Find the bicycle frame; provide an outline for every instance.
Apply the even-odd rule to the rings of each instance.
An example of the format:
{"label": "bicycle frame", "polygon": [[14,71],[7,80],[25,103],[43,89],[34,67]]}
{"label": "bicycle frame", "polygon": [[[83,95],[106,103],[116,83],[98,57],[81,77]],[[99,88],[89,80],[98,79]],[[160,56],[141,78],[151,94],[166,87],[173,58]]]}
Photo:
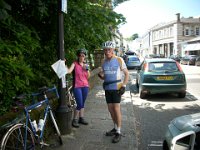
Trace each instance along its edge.
{"label": "bicycle frame", "polygon": [[67,86],[66,91],[67,102],[69,107],[76,108],[77,105],[74,97],[72,94],[73,94],[73,87],[71,84],[69,87],[69,81],[66,81],[66,86],[67,84],[66,88]]}
{"label": "bicycle frame", "polygon": [[[29,106],[24,108],[25,113],[26,117],[26,123],[25,138],[24,142],[25,148],[26,149],[27,132],[28,123],[30,124],[31,128],[31,129],[33,132],[35,137],[39,137],[38,136],[37,132],[31,123],[31,118],[29,112],[30,114],[31,110],[33,110],[38,108],[44,105],[46,105],[44,112],[44,124],[40,133],[39,138],[40,143],[43,139],[43,135],[46,122],[48,114],[50,113],[51,119],[53,118],[53,114],[51,108],[49,104],[49,100],[46,94],[46,92],[56,91],[54,92],[56,92],[56,96],[59,97],[56,87],[54,85],[54,88],[50,89],[49,89],[46,91],[42,93],[45,99],[41,101]],[[37,96],[41,95],[41,93],[33,93],[32,96]]]}

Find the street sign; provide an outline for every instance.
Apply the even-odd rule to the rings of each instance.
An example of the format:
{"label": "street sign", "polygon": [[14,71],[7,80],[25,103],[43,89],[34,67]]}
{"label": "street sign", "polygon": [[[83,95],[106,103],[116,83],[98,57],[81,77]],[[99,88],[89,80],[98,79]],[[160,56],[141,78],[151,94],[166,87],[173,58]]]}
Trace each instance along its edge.
{"label": "street sign", "polygon": [[62,5],[61,3],[62,7],[61,5],[61,11],[67,14],[67,0],[62,0]]}

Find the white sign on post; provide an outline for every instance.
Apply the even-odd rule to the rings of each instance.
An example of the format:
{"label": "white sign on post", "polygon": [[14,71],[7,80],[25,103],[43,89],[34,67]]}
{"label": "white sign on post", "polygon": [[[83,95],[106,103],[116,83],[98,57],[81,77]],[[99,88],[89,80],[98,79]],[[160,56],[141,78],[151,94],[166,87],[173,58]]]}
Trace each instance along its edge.
{"label": "white sign on post", "polygon": [[65,61],[61,60],[59,60],[52,65],[51,66],[57,75],[59,79],[60,78],[61,79],[62,77],[66,77],[64,76],[66,75],[68,70],[67,69],[65,65]]}
{"label": "white sign on post", "polygon": [[67,14],[67,0],[62,0],[62,5],[61,3],[62,7],[61,5],[61,11]]}

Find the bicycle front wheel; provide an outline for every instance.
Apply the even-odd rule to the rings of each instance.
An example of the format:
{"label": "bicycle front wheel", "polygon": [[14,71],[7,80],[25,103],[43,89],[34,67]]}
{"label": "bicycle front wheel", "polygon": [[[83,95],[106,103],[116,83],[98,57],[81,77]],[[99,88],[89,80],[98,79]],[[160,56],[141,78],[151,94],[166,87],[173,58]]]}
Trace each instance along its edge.
{"label": "bicycle front wheel", "polygon": [[1,150],[31,150],[35,150],[35,141],[33,133],[30,129],[31,128],[27,127],[27,131],[26,148],[25,145],[25,136],[26,126],[23,124],[20,123],[13,126],[7,131],[2,140],[1,145]]}

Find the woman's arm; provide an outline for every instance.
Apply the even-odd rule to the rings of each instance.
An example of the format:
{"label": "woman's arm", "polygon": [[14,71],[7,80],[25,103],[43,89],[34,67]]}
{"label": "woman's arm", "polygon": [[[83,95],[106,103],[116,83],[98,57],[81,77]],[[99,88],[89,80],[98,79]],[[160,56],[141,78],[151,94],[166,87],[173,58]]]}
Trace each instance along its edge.
{"label": "woman's arm", "polygon": [[90,76],[90,71],[88,69],[88,80]]}
{"label": "woman's arm", "polygon": [[68,70],[67,74],[70,74],[74,69],[75,65],[76,64],[72,63],[69,69],[67,66],[66,64],[67,71]]}

